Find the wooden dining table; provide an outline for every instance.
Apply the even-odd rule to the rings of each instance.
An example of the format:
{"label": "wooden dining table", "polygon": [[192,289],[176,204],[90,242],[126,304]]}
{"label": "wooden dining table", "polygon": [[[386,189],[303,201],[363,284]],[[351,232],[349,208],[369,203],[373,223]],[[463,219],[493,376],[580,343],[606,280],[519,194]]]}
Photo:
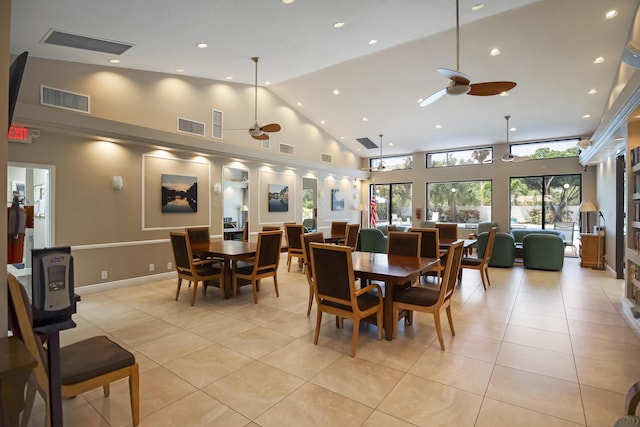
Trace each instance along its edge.
{"label": "wooden dining table", "polygon": [[440,259],[434,258],[424,258],[367,252],[354,251],[352,255],[354,275],[364,280],[371,280],[384,282],[385,288],[383,303],[384,307],[383,312],[383,325],[385,332],[385,336],[388,341],[392,340],[393,330],[393,299],[395,286],[404,284],[434,268]]}
{"label": "wooden dining table", "polygon": [[191,246],[194,254],[208,258],[218,258],[222,259],[223,267],[225,298],[230,298],[232,287],[232,262],[237,259],[255,256],[257,248],[257,242],[247,242],[236,240],[223,240],[221,241],[213,241],[201,243],[193,243]]}
{"label": "wooden dining table", "polygon": [[327,243],[340,244],[345,242],[346,236],[342,234],[332,234],[328,236],[325,236],[325,243]]}

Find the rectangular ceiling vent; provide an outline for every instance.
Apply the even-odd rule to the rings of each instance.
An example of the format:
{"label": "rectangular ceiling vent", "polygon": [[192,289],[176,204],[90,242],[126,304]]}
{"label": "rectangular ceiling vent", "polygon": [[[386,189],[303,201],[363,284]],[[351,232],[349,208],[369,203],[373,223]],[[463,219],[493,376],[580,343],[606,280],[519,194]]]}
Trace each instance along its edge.
{"label": "rectangular ceiling vent", "polygon": [[205,136],[205,124],[200,122],[195,121],[179,117],[178,118],[178,131],[181,132],[199,136]]}
{"label": "rectangular ceiling vent", "polygon": [[50,30],[42,39],[43,43],[92,51],[116,55],[120,55],[132,47],[132,44],[84,36],[54,30]]}
{"label": "rectangular ceiling vent", "polygon": [[321,161],[328,163],[332,163],[332,157],[330,154],[322,153],[321,154]]}
{"label": "rectangular ceiling vent", "polygon": [[265,149],[270,150],[270,139],[266,139],[264,140],[260,140],[261,144],[261,148]]}
{"label": "rectangular ceiling vent", "polygon": [[377,146],[371,139],[367,137],[362,137],[364,138],[356,138],[357,141],[362,144],[365,148],[370,149],[374,148],[378,148],[378,144]]}
{"label": "rectangular ceiling vent", "polygon": [[218,139],[223,139],[223,112],[219,110],[212,109],[212,137]]}
{"label": "rectangular ceiling vent", "polygon": [[90,98],[88,95],[71,92],[41,85],[41,105],[70,110],[85,113],[90,113]]}
{"label": "rectangular ceiling vent", "polygon": [[295,154],[295,146],[283,143],[279,143],[279,153],[294,156]]}

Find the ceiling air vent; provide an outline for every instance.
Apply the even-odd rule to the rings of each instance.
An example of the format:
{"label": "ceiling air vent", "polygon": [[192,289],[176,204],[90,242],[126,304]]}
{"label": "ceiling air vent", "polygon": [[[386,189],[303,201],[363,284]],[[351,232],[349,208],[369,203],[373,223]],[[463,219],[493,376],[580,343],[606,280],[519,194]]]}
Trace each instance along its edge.
{"label": "ceiling air vent", "polygon": [[264,140],[260,140],[261,144],[261,148],[270,150],[270,139],[266,139]]}
{"label": "ceiling air vent", "polygon": [[46,86],[41,86],[41,105],[53,107],[86,113],[89,113],[90,102],[90,98],[88,95],[71,92]]}
{"label": "ceiling air vent", "polygon": [[180,132],[192,134],[192,135],[205,136],[205,124],[203,123],[179,117],[178,118],[178,131]]}
{"label": "ceiling air vent", "polygon": [[332,156],[329,154],[321,153],[321,161],[328,163],[332,163]]}
{"label": "ceiling air vent", "polygon": [[367,137],[362,137],[364,138],[356,138],[357,141],[362,144],[365,148],[370,149],[374,148],[378,148],[378,144],[377,146],[371,139]]}
{"label": "ceiling air vent", "polygon": [[279,143],[279,152],[282,154],[291,155],[295,155],[295,147],[292,145],[287,144],[283,143]]}
{"label": "ceiling air vent", "polygon": [[212,109],[212,137],[218,139],[223,139],[223,112],[219,110]]}
{"label": "ceiling air vent", "polygon": [[120,55],[133,46],[134,45],[121,42],[113,41],[78,35],[54,30],[50,30],[42,39],[42,43],[75,48],[92,51],[116,55]]}

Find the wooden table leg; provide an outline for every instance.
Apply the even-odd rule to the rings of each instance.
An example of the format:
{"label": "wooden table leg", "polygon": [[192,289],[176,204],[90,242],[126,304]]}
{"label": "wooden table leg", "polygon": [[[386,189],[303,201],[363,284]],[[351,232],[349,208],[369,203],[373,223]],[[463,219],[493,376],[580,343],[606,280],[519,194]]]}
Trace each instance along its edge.
{"label": "wooden table leg", "polygon": [[226,299],[230,298],[233,289],[232,282],[232,260],[228,257],[224,257],[223,265],[224,273],[224,290]]}
{"label": "wooden table leg", "polygon": [[393,283],[389,283],[385,282],[385,293],[383,302],[384,310],[383,317],[383,321],[385,336],[386,340],[391,341],[393,333],[393,290],[395,286]]}

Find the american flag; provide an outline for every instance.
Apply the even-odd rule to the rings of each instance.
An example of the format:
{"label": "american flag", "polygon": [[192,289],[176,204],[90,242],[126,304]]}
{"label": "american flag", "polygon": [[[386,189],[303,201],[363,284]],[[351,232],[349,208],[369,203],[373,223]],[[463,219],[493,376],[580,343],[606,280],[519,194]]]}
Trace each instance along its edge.
{"label": "american flag", "polygon": [[373,193],[371,197],[370,208],[370,227],[375,229],[376,225],[377,218],[376,209],[376,200],[375,193]]}

